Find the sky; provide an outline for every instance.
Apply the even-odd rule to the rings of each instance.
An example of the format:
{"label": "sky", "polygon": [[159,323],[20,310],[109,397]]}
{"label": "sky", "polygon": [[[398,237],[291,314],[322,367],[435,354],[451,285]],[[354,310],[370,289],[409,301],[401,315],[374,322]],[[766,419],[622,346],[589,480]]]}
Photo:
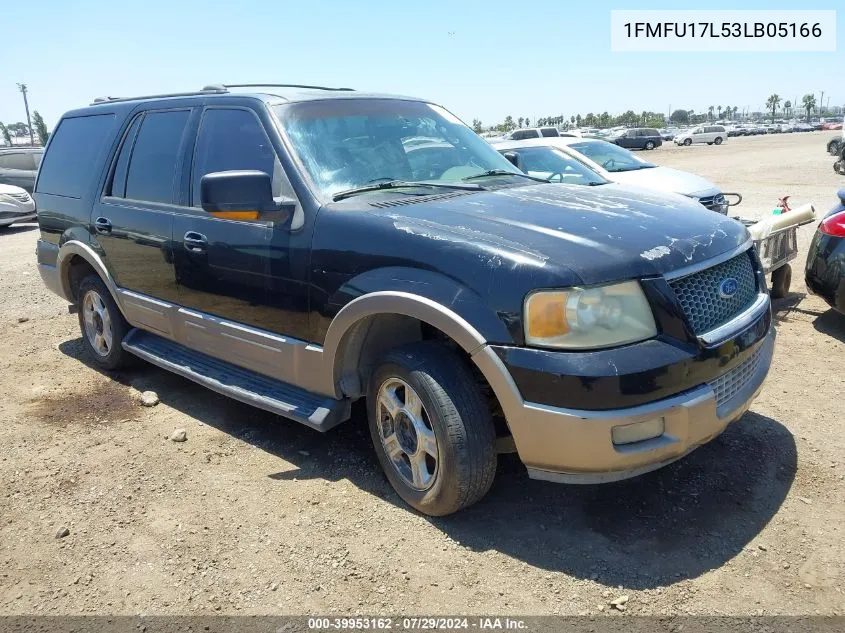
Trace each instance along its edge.
{"label": "sky", "polygon": [[[536,117],[608,112],[618,114],[626,110],[668,112],[670,107],[705,111],[710,104],[762,110],[769,94],[778,93],[785,102],[810,92],[832,104],[845,105],[845,5],[827,0],[813,3],[811,9],[837,9],[837,52],[811,53],[648,53],[610,52],[610,9],[680,9],[678,2],[616,2],[429,0],[422,2],[374,0],[145,0],[136,3],[117,0],[26,0],[27,21],[14,20],[3,29],[4,60],[0,69],[0,122],[26,121],[17,81],[28,84],[30,108],[40,112],[51,129],[63,112],[87,104],[99,95],[121,96],[196,90],[209,83],[306,83],[417,96],[443,105],[467,122],[477,117],[486,125],[501,122],[506,115]],[[688,2],[687,9],[801,9],[803,1],[725,2]],[[0,0],[1,7],[17,0]]]}

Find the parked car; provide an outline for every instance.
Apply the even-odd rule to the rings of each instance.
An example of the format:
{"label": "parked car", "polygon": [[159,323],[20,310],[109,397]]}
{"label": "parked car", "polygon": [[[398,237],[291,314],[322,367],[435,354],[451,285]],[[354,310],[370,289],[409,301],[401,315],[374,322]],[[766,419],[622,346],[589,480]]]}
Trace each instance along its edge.
{"label": "parked car", "polygon": [[22,188],[31,194],[35,183],[37,172],[43,152],[43,148],[6,148],[0,150],[0,184],[11,185]]}
{"label": "parked car", "polygon": [[671,168],[654,165],[632,152],[608,142],[596,139],[576,138],[560,138],[558,139],[540,139],[506,142],[494,142],[493,146],[501,152],[536,147],[556,148],[581,162],[605,179],[616,183],[632,185],[664,192],[678,193],[696,200],[709,209],[725,215],[728,210],[728,203],[722,191],[716,186],[705,179],[690,173]]}
{"label": "parked car", "polygon": [[532,138],[551,137],[557,137],[562,135],[556,127],[540,127],[538,128],[518,128],[507,134],[502,138],[513,140],[519,140]]}
{"label": "parked car", "polygon": [[845,314],[845,187],[837,192],[839,202],[821,221],[811,242],[806,262],[805,279],[808,290],[824,299],[829,305],[841,313]]}
{"label": "parked car", "polygon": [[[444,108],[426,101],[355,92],[278,86],[247,94],[214,85],[196,93],[102,101],[64,114],[51,137],[34,189],[41,232],[36,254],[43,281],[78,311],[84,349],[94,364],[108,371],[120,367],[133,355],[235,398],[324,431],[350,418],[351,403],[364,398],[372,444],[390,482],[403,500],[427,515],[448,515],[482,498],[496,473],[497,446],[514,445],[531,478],[565,482],[603,482],[635,476],[682,457],[741,417],[761,388],[770,365],[775,335],[762,271],[744,227],[689,200],[616,186],[578,187],[541,182],[525,175]],[[418,162],[410,150],[441,145]]]}
{"label": "parked car", "polygon": [[579,160],[571,156],[559,148],[543,144],[527,146],[527,142],[512,141],[499,144],[496,149],[515,166],[525,173],[538,179],[567,184],[590,186],[595,186],[607,184],[611,182]]}
{"label": "parked car", "polygon": [[829,140],[826,146],[828,153],[835,156],[839,154],[845,144],[845,129],[841,134]]}
{"label": "parked car", "polygon": [[675,135],[676,135],[680,132],[680,128],[664,128],[659,131],[663,141],[670,141],[674,140]]}
{"label": "parked car", "polygon": [[651,150],[662,145],[663,140],[658,130],[651,128],[632,128],[623,131],[616,136],[609,138],[610,141],[622,147],[629,149],[640,149]]}
{"label": "parked car", "polygon": [[22,188],[10,185],[0,184],[0,228],[8,226],[14,223],[30,221],[36,218],[35,202],[28,192]]}
{"label": "parked car", "polygon": [[680,134],[675,137],[674,142],[678,145],[683,145],[688,146],[697,143],[706,143],[710,145],[714,144],[719,145],[728,137],[724,126],[712,125],[704,125]]}

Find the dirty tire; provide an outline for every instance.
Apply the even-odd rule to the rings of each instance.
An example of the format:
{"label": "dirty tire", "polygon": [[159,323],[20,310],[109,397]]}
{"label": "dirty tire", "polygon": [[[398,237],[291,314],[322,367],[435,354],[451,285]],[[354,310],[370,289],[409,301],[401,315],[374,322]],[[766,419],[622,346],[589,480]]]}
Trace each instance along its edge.
{"label": "dirty tire", "polygon": [[646,142],[645,147],[646,150],[653,150],[655,147],[655,143],[651,141],[647,141],[649,142]]}
{"label": "dirty tire", "polygon": [[780,299],[785,297],[788,295],[791,282],[792,271],[790,265],[786,264],[773,272],[771,276],[771,288],[770,293],[773,299]]}
{"label": "dirty tire", "polygon": [[834,139],[829,142],[827,146],[827,150],[829,154],[835,156],[839,154],[840,148],[840,142],[838,139]]}
{"label": "dirty tire", "polygon": [[[83,343],[89,358],[98,366],[107,370],[114,370],[126,366],[132,358],[122,347],[121,342],[130,328],[116,304],[111,294],[99,276],[92,273],[85,277],[80,284],[78,294],[78,314]],[[101,298],[104,309],[107,313],[111,324],[111,343],[107,353],[103,354],[96,350],[86,331],[85,314],[85,303],[86,297],[90,292]]]}
{"label": "dirty tire", "polygon": [[689,146],[692,144],[692,140],[688,138],[683,141],[683,145],[685,146]]}
{"label": "dirty tire", "polygon": [[[367,408],[370,433],[380,463],[390,483],[404,501],[422,513],[433,516],[448,515],[471,505],[480,500],[490,489],[495,475],[497,460],[494,429],[487,404],[483,398],[474,378],[464,360],[443,344],[423,341],[390,350],[377,362],[369,380],[367,396]],[[406,482],[388,455],[380,436],[380,409],[378,395],[382,386],[396,379],[403,381],[413,389],[419,397],[437,441],[437,465],[431,484],[424,490],[416,489]]]}
{"label": "dirty tire", "polygon": [[721,137],[718,137],[714,139],[714,143],[717,145],[719,145],[721,144],[723,140]]}

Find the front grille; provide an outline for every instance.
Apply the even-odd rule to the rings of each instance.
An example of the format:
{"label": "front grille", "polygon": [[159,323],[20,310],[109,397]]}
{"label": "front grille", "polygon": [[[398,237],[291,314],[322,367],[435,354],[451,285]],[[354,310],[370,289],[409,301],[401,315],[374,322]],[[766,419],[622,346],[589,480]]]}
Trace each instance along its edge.
{"label": "front grille", "polygon": [[19,202],[24,203],[29,203],[31,200],[31,198],[27,192],[16,193],[12,192],[14,193],[10,193],[4,194],[9,197]]}
{"label": "front grille", "polygon": [[[748,250],[725,262],[690,275],[669,281],[669,285],[673,289],[694,333],[698,335],[722,325],[743,311],[754,301],[757,291],[756,278]],[[737,281],[737,290],[731,297],[724,297],[720,290],[720,284],[731,277]]]}
{"label": "front grille", "polygon": [[734,368],[707,384],[714,390],[717,409],[727,402],[744,388],[756,373],[760,364],[761,356],[761,350],[759,347],[752,355]]}
{"label": "front grille", "polygon": [[723,194],[720,193],[713,196],[707,196],[699,198],[698,201],[704,206],[710,210],[716,211],[720,213],[727,214],[727,209],[726,200]]}

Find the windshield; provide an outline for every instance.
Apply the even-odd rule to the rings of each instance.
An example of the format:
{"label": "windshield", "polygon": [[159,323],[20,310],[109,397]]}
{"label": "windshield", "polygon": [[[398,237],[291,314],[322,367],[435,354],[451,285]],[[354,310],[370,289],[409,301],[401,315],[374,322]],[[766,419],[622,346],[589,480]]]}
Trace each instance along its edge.
{"label": "windshield", "polygon": [[532,147],[513,150],[500,150],[504,152],[512,151],[518,155],[518,163],[521,169],[529,175],[561,183],[593,186],[607,183],[608,181],[585,165],[569,156],[559,149],[550,147]]}
{"label": "windshield", "polygon": [[[305,102],[276,106],[275,111],[298,158],[314,186],[324,198],[331,198],[334,194],[388,180],[451,183],[466,183],[465,178],[493,170],[518,173],[513,165],[449,112],[432,104],[394,99],[339,99]],[[408,189],[378,190],[395,195],[407,194]],[[506,174],[489,177],[510,180],[513,176]]]}
{"label": "windshield", "polygon": [[631,152],[614,144],[602,141],[584,142],[570,144],[569,147],[600,165],[609,172],[622,172],[654,167],[656,166],[638,157]]}

